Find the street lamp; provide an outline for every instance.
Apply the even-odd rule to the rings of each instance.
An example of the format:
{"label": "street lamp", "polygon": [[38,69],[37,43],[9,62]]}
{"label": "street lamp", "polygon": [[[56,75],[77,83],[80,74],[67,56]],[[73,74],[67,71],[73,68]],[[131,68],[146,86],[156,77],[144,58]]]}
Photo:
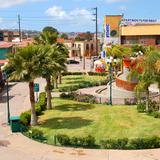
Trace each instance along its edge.
{"label": "street lamp", "polygon": [[107,58],[107,62],[110,66],[109,69],[109,80],[110,90],[110,94],[109,103],[112,107],[113,102],[112,101],[112,87],[113,73],[113,68],[112,64],[113,62],[116,63],[117,61],[115,58],[114,60],[112,56],[110,56],[108,60]]}
{"label": "street lamp", "polygon": [[10,111],[9,98],[9,90],[8,79],[6,78],[8,78],[6,73],[4,71],[3,73],[3,78],[6,82],[6,86],[7,98],[7,120],[9,125],[10,123]]}
{"label": "street lamp", "polygon": [[7,112],[8,124],[10,124],[10,113],[9,100],[9,89],[8,80],[6,80],[6,84],[7,94]]}

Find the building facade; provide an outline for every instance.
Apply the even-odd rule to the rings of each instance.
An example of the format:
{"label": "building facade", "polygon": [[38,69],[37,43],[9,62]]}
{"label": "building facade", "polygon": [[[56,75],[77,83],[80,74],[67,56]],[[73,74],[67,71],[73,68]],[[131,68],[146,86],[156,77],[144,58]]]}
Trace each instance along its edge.
{"label": "building facade", "polygon": [[[81,41],[71,40],[67,40],[59,39],[58,41],[62,43],[68,48],[69,52],[69,57],[78,57],[82,56],[89,57],[98,55],[98,53],[96,53],[96,41],[92,40],[88,41]],[[99,48],[98,52],[99,50],[100,52],[100,47]],[[99,46],[101,45],[97,45]]]}
{"label": "building facade", "polygon": [[137,44],[146,45],[150,45],[159,46],[160,44],[160,22],[159,20],[149,19],[125,19],[124,20],[123,15],[106,15],[104,18],[104,25],[105,41],[105,45],[115,44],[130,45]]}
{"label": "building facade", "polygon": [[0,41],[8,42],[12,42],[12,40],[16,39],[14,38],[19,38],[19,32],[16,32],[4,30],[0,30]]}

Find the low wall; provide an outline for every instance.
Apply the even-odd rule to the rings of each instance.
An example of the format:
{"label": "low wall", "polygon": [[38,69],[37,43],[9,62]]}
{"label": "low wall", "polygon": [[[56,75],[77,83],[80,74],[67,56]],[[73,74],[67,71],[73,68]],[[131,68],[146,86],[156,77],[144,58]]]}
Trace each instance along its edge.
{"label": "low wall", "polygon": [[136,83],[125,81],[121,79],[120,80],[117,76],[116,81],[116,86],[124,89],[128,91],[133,91],[135,87],[137,84],[138,83]]}

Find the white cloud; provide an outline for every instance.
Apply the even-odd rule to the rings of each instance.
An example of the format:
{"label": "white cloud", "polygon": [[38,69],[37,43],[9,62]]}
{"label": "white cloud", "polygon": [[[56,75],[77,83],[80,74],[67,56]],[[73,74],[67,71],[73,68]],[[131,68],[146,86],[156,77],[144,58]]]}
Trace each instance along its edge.
{"label": "white cloud", "polygon": [[105,0],[106,2],[110,3],[123,2],[124,2],[128,0]]}
{"label": "white cloud", "polygon": [[50,15],[53,19],[57,20],[72,21],[80,25],[83,25],[89,23],[87,24],[91,24],[93,18],[94,18],[92,14],[92,13],[85,9],[81,9],[77,8],[68,12],[63,9],[62,7],[54,6],[52,7],[45,11],[47,12],[45,12],[49,17]]}
{"label": "white cloud", "polygon": [[1,3],[0,8],[7,8],[18,5],[22,4],[26,2],[33,2],[44,1],[48,1],[46,0],[0,0],[0,5]]}
{"label": "white cloud", "polygon": [[123,11],[122,12],[127,10],[127,6],[123,5],[121,6],[119,6],[119,10]]}

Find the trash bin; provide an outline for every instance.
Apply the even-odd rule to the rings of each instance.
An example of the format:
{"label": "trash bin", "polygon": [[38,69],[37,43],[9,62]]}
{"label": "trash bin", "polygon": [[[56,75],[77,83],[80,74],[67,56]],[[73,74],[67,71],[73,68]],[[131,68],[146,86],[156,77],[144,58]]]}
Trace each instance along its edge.
{"label": "trash bin", "polygon": [[12,116],[10,119],[10,124],[12,133],[13,132],[20,132],[21,125],[20,124],[20,117],[18,116]]}

